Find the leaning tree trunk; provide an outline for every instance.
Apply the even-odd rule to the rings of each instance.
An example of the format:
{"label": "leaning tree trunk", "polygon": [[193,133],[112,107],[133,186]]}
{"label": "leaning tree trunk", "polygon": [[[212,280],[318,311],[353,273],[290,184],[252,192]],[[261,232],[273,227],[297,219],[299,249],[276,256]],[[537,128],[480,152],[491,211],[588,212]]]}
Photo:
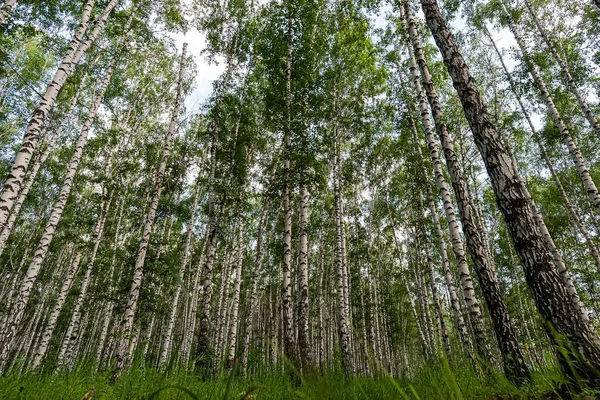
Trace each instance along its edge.
{"label": "leaning tree trunk", "polygon": [[146,253],[162,188],[163,179],[167,163],[170,153],[170,145],[175,132],[178,119],[183,88],[183,74],[185,66],[185,61],[187,42],[183,46],[179,72],[177,91],[174,107],[171,116],[169,128],[165,138],[161,157],[161,161],[155,179],[155,187],[154,192],[142,234],[134,268],[134,272],[132,282],[129,293],[128,301],[126,305],[121,328],[121,337],[117,345],[117,354],[116,370],[119,371],[124,369],[129,361],[128,358],[128,350],[135,318],[140,290]]}
{"label": "leaning tree trunk", "polygon": [[[473,344],[464,319],[459,298],[457,294],[450,266],[445,239],[437,212],[437,208],[432,193],[429,175],[423,162],[422,166],[423,182],[426,189],[427,199],[439,246],[443,272],[451,304],[456,321],[459,339],[466,345],[468,351],[472,356],[473,350]],[[444,198],[452,208],[451,216],[454,216],[454,223],[452,226],[457,230],[455,215],[443,173],[441,167],[436,142],[430,141],[434,146],[434,150],[431,154],[437,179],[441,181],[441,187],[446,190],[440,190]],[[417,158],[422,159],[421,145],[418,139],[414,120],[409,113],[410,122],[413,132],[413,139],[417,153]],[[433,136],[429,119],[428,113],[423,117],[430,136]],[[417,79],[416,83],[418,89],[420,102],[425,102],[420,88],[420,84]]]}
{"label": "leaning tree trunk", "polygon": [[[410,61],[410,68],[415,88],[418,98],[420,113],[425,132],[427,143],[434,169],[434,176],[442,199],[453,251],[455,256],[464,299],[471,319],[478,352],[483,358],[488,351],[486,347],[487,340],[485,332],[482,312],[474,290],[473,283],[466,256],[450,192],[445,179],[440,158],[438,146],[435,140],[426,99],[421,86],[415,56],[422,60],[423,68],[427,68],[417,37],[413,40],[413,31],[409,23],[409,29],[411,36],[411,41],[408,46],[408,50]],[[467,332],[459,328],[464,340],[470,340]],[[423,77],[430,77],[427,69],[427,75],[422,73]],[[408,19],[412,18],[412,14],[407,14]],[[454,306],[455,312],[458,307]]]}
{"label": "leaning tree trunk", "polygon": [[[22,144],[16,155],[0,194],[0,228],[3,228],[20,191],[31,158],[38,146],[40,136],[40,132],[45,120],[65,82],[84,53],[94,42],[104,27],[109,14],[118,2],[118,0],[111,0],[98,19],[94,28],[84,41],[85,33],[88,27],[90,15],[96,0],[87,0],[84,6],[80,23],[63,59],[46,91],[32,115],[25,132]],[[0,351],[0,363],[3,357],[3,351]]]}
{"label": "leaning tree trunk", "polygon": [[58,317],[62,309],[73,280],[76,275],[82,256],[82,252],[78,251],[75,256],[64,280],[55,305],[42,334],[40,343],[37,347],[31,366],[32,369],[36,369],[45,357],[47,349],[58,319]]}
{"label": "leaning tree trunk", "polygon": [[111,79],[116,59],[113,60],[107,70],[100,89],[92,103],[86,120],[83,125],[80,135],[76,143],[74,153],[69,163],[62,187],[40,240],[26,274],[21,284],[17,300],[13,308],[10,322],[6,326],[0,340],[0,365],[4,364],[15,334],[19,328],[35,282],[49,249],[51,243],[56,233],[56,229],[60,220],[71,191],[79,166],[90,129],[105,92]]}
{"label": "leaning tree trunk", "polygon": [[538,309],[545,323],[545,328],[555,348],[563,371],[577,383],[576,376],[584,380],[590,380],[594,386],[600,385],[600,341],[596,332],[592,331],[582,318],[580,313],[573,306],[563,282],[558,273],[553,267],[552,255],[536,223],[534,214],[529,205],[525,186],[517,170],[503,146],[499,136],[489,117],[486,106],[473,78],[443,17],[435,0],[420,0],[428,26],[442,54],[444,62],[458,94],[478,148],[486,166],[499,208],[503,215],[515,247],[523,266],[527,283],[531,289]]}
{"label": "leaning tree trunk", "polygon": [[[590,235],[568,197],[546,151],[541,139],[519,94],[501,54],[488,30],[484,26],[484,32],[488,37],[497,54],[504,71],[510,87],[528,124],[541,153],[561,196],[575,223],[584,237],[595,262],[597,270],[600,272],[600,255],[595,244],[592,241]],[[532,197],[528,193],[527,197],[537,222],[539,228],[547,243],[548,247],[551,251],[554,259],[554,262],[563,280],[574,306],[579,309],[583,319],[589,323],[589,316],[580,298],[566,266],[545,224],[541,215],[534,202]]]}
{"label": "leaning tree trunk", "polygon": [[558,64],[569,88],[575,97],[582,111],[598,138],[600,138],[600,124],[584,97],[580,92],[574,79],[573,78],[565,61],[558,53],[556,48],[550,39],[547,32],[542,26],[529,0],[525,0],[524,2],[540,34],[546,43],[553,57]]}
{"label": "leaning tree trunk", "polygon": [[513,34],[520,48],[529,73],[532,77],[549,112],[563,139],[565,145],[568,149],[575,167],[584,185],[585,190],[592,205],[600,210],[600,193],[595,183],[592,178],[580,149],[560,114],[543,80],[539,74],[520,34],[515,22],[505,4],[503,0],[499,0],[499,4]]}
{"label": "leaning tree trunk", "polygon": [[57,140],[68,123],[78,101],[81,90],[85,84],[89,71],[89,67],[82,77],[81,82],[77,89],[60,125],[47,141],[44,151],[36,156],[34,163],[27,174],[27,179],[23,187],[20,191],[11,211],[10,215],[0,234],[0,256],[6,246],[8,238],[12,232],[15,223],[20,213],[21,208],[28,194],[32,187],[38,172],[52,151]]}
{"label": "leaning tree trunk", "polygon": [[[509,379],[516,382],[521,382],[530,379],[530,373],[523,356],[512,321],[509,316],[508,309],[502,297],[494,266],[488,255],[475,221],[473,201],[468,192],[466,186],[443,115],[432,80],[421,49],[415,23],[410,9],[410,5],[407,1],[404,6],[410,34],[425,86],[425,90],[430,104],[435,122],[435,127],[443,147],[446,161],[459,208],[463,230],[470,254],[475,266],[476,271],[493,325],[495,335],[501,351],[504,369]],[[487,357],[492,356],[488,351]]]}

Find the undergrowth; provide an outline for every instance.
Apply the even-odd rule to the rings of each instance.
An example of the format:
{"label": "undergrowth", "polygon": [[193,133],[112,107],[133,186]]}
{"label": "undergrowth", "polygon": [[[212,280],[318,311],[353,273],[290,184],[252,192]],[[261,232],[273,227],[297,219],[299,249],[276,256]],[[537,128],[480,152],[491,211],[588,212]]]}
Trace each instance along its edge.
{"label": "undergrowth", "polygon": [[0,399],[81,399],[87,394],[88,398],[107,399],[272,399],[460,399],[530,399],[561,398],[557,391],[560,380],[560,373],[555,369],[533,372],[531,383],[518,389],[499,373],[482,377],[478,376],[469,365],[451,365],[440,361],[440,365],[432,365],[409,377],[393,378],[386,376],[375,378],[360,377],[346,378],[338,371],[308,374],[300,380],[294,380],[280,372],[263,373],[251,378],[243,378],[236,374],[223,373],[210,379],[201,379],[191,371],[181,368],[176,368],[163,372],[137,365],[122,375],[113,384],[110,371],[96,371],[88,364],[82,364],[70,373],[45,372],[41,373],[10,374],[0,378]]}

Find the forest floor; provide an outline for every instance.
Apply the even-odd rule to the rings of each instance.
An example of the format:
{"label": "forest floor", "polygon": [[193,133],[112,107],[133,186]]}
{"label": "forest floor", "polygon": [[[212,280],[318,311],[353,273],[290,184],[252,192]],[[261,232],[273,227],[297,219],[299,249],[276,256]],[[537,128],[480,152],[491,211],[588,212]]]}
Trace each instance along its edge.
{"label": "forest floor", "polygon": [[92,373],[92,369],[83,366],[68,374],[50,373],[17,375],[11,374],[0,378],[0,399],[182,399],[392,399],[421,400],[432,399],[478,399],[501,400],[528,399],[557,399],[570,398],[586,400],[600,398],[591,393],[565,397],[560,388],[558,371],[552,370],[533,373],[531,384],[517,388],[508,382],[500,373],[481,380],[466,368],[457,371],[443,368],[430,368],[417,374],[410,379],[394,379],[390,377],[345,379],[341,373],[309,376],[296,383],[283,375],[268,375],[253,379],[234,378],[230,376],[208,380],[201,380],[191,372],[181,371],[159,372],[155,370],[137,367],[133,368],[113,383],[109,371]]}

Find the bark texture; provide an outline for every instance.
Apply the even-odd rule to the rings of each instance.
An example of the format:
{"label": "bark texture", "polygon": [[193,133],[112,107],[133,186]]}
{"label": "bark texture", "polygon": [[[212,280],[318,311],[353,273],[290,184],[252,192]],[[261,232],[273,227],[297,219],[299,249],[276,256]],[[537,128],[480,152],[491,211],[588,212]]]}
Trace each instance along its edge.
{"label": "bark texture", "polygon": [[582,318],[579,310],[575,310],[562,280],[553,266],[552,256],[535,221],[535,217],[527,200],[526,189],[520,176],[503,146],[495,127],[490,120],[486,105],[446,23],[435,0],[420,0],[426,17],[427,24],[433,35],[460,99],[467,119],[473,132],[475,143],[483,159],[495,193],[498,206],[503,215],[517,253],[523,266],[527,284],[531,289],[538,309],[545,323],[547,332],[556,347],[557,354],[564,372],[570,376],[576,374],[596,385],[600,382],[598,372],[600,368],[600,346],[598,335],[589,328]]}
{"label": "bark texture", "polygon": [[171,116],[169,128],[165,138],[161,156],[161,161],[155,177],[155,187],[149,210],[145,222],[135,263],[133,277],[123,318],[121,328],[121,337],[117,346],[117,355],[116,370],[119,371],[125,368],[128,362],[128,350],[134,324],[138,301],[143,275],[143,270],[145,259],[147,249],[162,188],[163,181],[167,163],[170,153],[171,142],[177,127],[183,88],[183,76],[185,65],[187,42],[183,46],[179,72],[177,91],[175,102]]}

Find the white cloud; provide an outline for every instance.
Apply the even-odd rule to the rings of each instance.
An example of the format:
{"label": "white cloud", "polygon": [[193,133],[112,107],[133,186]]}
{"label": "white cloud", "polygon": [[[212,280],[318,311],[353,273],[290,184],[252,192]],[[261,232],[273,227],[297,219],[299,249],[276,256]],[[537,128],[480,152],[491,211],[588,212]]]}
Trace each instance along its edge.
{"label": "white cloud", "polygon": [[210,95],[213,89],[212,83],[221,75],[224,70],[224,64],[220,58],[218,65],[208,63],[205,56],[200,54],[206,47],[206,35],[195,29],[191,29],[186,33],[177,33],[172,36],[180,52],[184,42],[188,42],[188,53],[192,55],[197,66],[197,75],[195,79],[195,86],[193,92],[186,98],[184,102],[187,112],[198,111],[202,105]]}

